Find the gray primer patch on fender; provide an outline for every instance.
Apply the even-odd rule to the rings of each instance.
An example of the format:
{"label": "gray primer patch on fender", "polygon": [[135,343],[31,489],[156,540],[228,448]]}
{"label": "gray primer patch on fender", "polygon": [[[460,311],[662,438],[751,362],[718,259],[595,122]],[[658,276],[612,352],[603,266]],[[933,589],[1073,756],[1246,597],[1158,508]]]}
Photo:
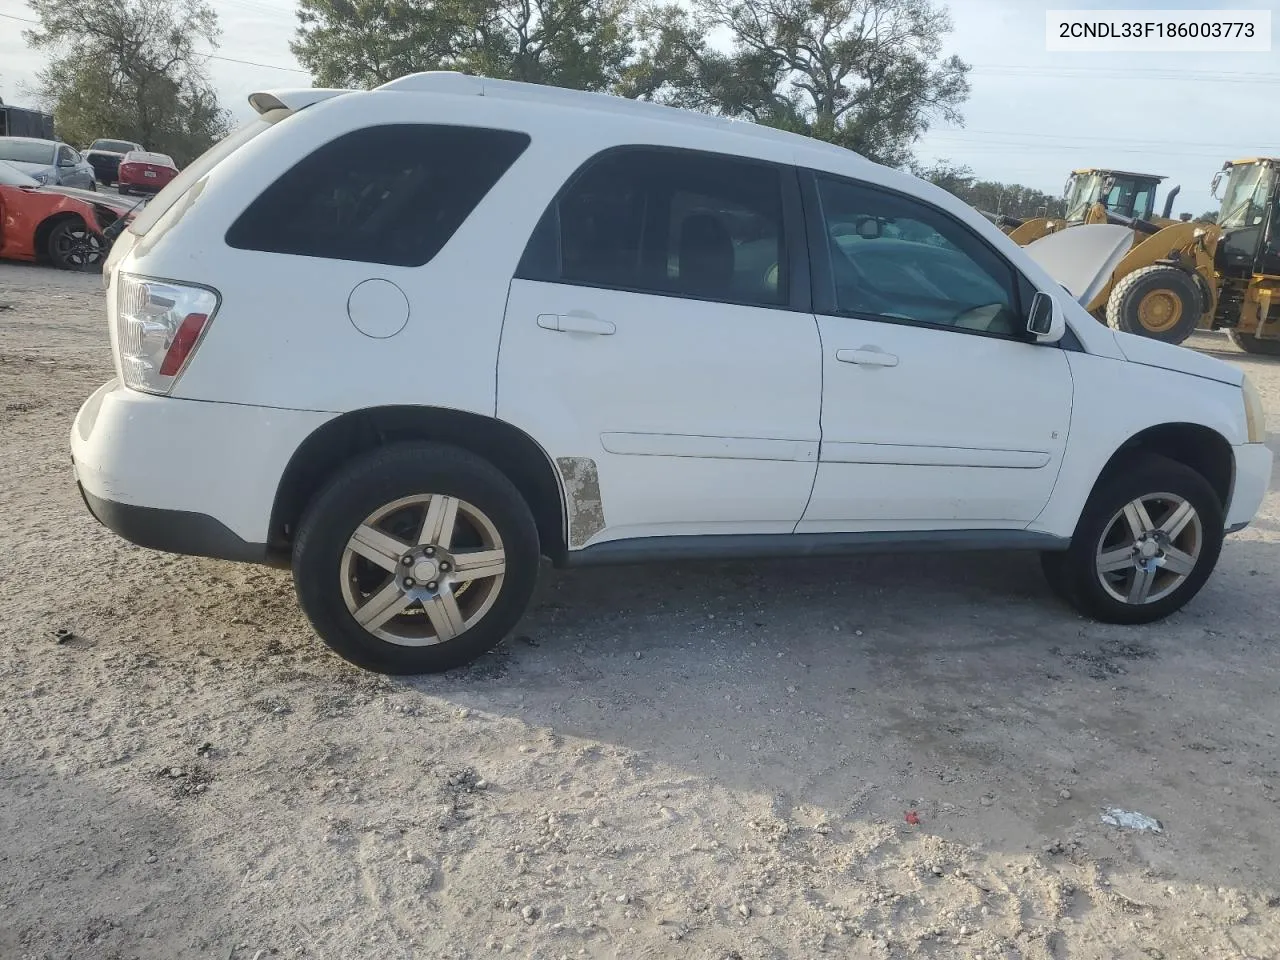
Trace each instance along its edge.
{"label": "gray primer patch on fender", "polygon": [[568,519],[570,547],[581,547],[605,526],[605,518],[599,484],[598,471],[594,460],[587,458],[558,457],[556,463],[564,482]]}

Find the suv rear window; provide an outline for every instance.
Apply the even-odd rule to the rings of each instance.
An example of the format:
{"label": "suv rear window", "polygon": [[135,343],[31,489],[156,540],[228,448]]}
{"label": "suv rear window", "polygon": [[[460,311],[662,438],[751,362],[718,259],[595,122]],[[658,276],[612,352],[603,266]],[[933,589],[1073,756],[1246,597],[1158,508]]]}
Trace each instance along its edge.
{"label": "suv rear window", "polygon": [[270,185],[234,222],[226,235],[227,244],[238,249],[404,266],[421,266],[433,258],[528,145],[528,135],[511,131],[445,125],[395,124],[365,128],[344,135],[315,150]]}

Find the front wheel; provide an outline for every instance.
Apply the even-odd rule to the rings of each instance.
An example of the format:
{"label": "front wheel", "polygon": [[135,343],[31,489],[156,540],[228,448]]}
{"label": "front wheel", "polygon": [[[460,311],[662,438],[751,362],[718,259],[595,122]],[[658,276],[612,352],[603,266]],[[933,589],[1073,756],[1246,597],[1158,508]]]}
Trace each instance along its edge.
{"label": "front wheel", "polygon": [[78,217],[61,220],[49,233],[47,251],[52,264],[61,269],[82,271],[101,267],[107,250],[107,245],[102,237],[89,230],[82,220]]}
{"label": "front wheel", "polygon": [[1260,339],[1253,333],[1242,333],[1231,329],[1227,331],[1229,339],[1238,347],[1249,354],[1268,356],[1280,356],[1280,339]]}
{"label": "front wheel", "polygon": [[1154,264],[1135,270],[1116,283],[1108,299],[1105,310],[1108,325],[1115,329],[1179,345],[1197,328],[1203,310],[1201,293],[1193,275],[1177,267],[1159,264]]}
{"label": "front wheel", "polygon": [[461,449],[427,442],[386,446],[350,465],[329,482],[306,510],[293,547],[293,570],[298,599],[315,630],[340,656],[364,668],[390,674],[414,674],[441,671],[466,664],[496,646],[523,615],[535,585],[540,554],[536,526],[527,504],[511,482],[490,463]]}
{"label": "front wheel", "polygon": [[1055,591],[1087,615],[1105,622],[1128,624],[1152,622],[1177,611],[1198,593],[1216,566],[1224,535],[1223,507],[1211,486],[1200,474],[1179,463],[1158,455],[1139,456],[1115,469],[1100,481],[1080,517],[1070,548],[1064,553],[1044,556],[1044,571]]}

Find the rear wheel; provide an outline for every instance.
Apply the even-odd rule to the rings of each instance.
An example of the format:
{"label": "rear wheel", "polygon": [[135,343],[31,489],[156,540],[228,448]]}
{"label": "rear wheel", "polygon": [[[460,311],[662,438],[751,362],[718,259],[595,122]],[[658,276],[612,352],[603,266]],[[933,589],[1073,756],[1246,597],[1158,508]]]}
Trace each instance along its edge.
{"label": "rear wheel", "polygon": [[1114,287],[1108,299],[1106,313],[1108,324],[1115,329],[1175,344],[1182,343],[1196,328],[1203,309],[1200,291],[1194,278],[1190,273],[1173,266],[1154,264],[1134,271],[1121,279]]}
{"label": "rear wheel", "polygon": [[1199,474],[1184,465],[1157,455],[1144,455],[1119,466],[1100,481],[1082,513],[1068,551],[1043,557],[1044,571],[1055,591],[1087,615],[1106,622],[1133,624],[1158,620],[1181,608],[1203,587],[1217,562],[1224,534],[1223,508],[1210,484]]}
{"label": "rear wheel", "polygon": [[293,571],[300,604],[317,632],[341,657],[368,669],[396,675],[435,672],[466,664],[498,644],[523,614],[535,584],[539,559],[537,529],[526,502],[507,478],[490,463],[458,448],[416,442],[383,448],[347,467],[324,488],[305,512],[294,544]]}
{"label": "rear wheel", "polygon": [[119,195],[123,196],[127,196],[131,194],[131,188],[122,183],[118,185],[117,191]]}
{"label": "rear wheel", "polygon": [[47,250],[50,259],[54,265],[61,269],[82,271],[101,267],[107,247],[103,238],[89,230],[79,217],[63,220],[55,225],[49,235]]}
{"label": "rear wheel", "polygon": [[1242,333],[1235,330],[1227,330],[1228,336],[1235,345],[1246,352],[1256,355],[1271,356],[1280,356],[1280,339],[1260,339],[1252,333]]}

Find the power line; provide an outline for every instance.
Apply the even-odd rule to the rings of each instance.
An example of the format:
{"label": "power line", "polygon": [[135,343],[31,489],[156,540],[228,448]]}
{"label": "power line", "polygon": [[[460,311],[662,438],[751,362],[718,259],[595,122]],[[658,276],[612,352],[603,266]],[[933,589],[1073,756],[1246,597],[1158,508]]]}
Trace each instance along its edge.
{"label": "power line", "polygon": [[[198,53],[196,55],[208,60],[214,60],[267,69],[272,69],[309,75],[308,71],[298,68],[247,60],[209,53],[210,54]],[[0,16],[24,23],[39,24],[37,20],[0,12]]]}
{"label": "power line", "polygon": [[[957,139],[968,139],[970,135],[977,135],[981,138],[996,137],[1031,138],[1041,140],[1052,140],[1070,143],[1082,140],[1122,143],[1132,146],[1152,145],[1158,147],[1222,147],[1222,141],[1201,141],[1167,140],[1121,137],[1105,135],[1048,134],[1022,131],[982,130],[965,127],[945,127],[930,130],[927,135],[934,136],[947,136]],[[1267,149],[1280,149],[1280,147],[1272,147]]]}
{"label": "power line", "polygon": [[980,75],[1012,77],[1020,78],[1053,77],[1076,79],[1141,81],[1168,83],[1182,81],[1189,81],[1213,83],[1240,83],[1274,85],[1280,84],[1280,74],[1237,74],[1211,72],[1192,72],[1140,73],[1137,69],[1124,71],[1088,69],[1064,67],[1022,68],[990,66],[986,67],[974,66],[970,72]]}

